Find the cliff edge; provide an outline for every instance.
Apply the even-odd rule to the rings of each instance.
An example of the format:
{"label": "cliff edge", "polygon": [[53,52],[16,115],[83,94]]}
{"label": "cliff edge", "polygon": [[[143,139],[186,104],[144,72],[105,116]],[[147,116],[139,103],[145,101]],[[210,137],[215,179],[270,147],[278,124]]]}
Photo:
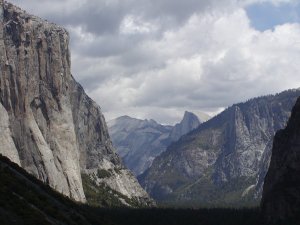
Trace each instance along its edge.
{"label": "cliff edge", "polygon": [[[69,34],[64,28],[28,14],[19,8],[9,3],[0,1],[0,120],[0,153],[6,156],[32,174],[58,191],[78,201],[85,202],[86,200],[82,182],[82,175],[86,175],[96,186],[103,185],[120,193],[130,199],[133,198],[141,203],[147,204],[151,201],[130,172],[123,166],[119,157],[113,149],[104,117],[99,106],[87,96],[83,89],[74,79],[71,74],[69,43]],[[109,176],[99,176],[99,171],[109,171]]]}

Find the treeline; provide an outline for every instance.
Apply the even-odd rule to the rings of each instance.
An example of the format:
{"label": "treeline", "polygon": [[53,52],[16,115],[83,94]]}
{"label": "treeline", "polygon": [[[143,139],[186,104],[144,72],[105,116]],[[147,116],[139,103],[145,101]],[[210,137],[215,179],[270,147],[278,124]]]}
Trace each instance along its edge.
{"label": "treeline", "polygon": [[[199,209],[195,210],[191,209],[121,209],[94,209],[96,208],[87,210],[88,211],[94,210],[94,215],[100,216],[111,223],[117,225],[258,225],[262,224],[261,219],[260,211],[258,208],[248,209]],[[96,225],[97,223],[97,217],[91,218]]]}
{"label": "treeline", "polygon": [[46,224],[68,224],[116,225],[257,225],[261,224],[261,217],[259,208],[245,209],[166,209],[162,208],[144,209],[116,208],[100,208],[74,202],[58,193],[29,174],[17,165],[10,162],[7,158],[0,156],[0,224],[3,225],[9,224],[27,225],[37,224],[41,225]]}

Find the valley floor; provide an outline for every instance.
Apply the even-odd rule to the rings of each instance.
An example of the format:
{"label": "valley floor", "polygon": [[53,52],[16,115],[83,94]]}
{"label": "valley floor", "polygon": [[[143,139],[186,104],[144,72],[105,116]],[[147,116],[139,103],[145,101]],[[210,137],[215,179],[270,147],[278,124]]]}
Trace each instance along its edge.
{"label": "valley floor", "polygon": [[[119,225],[249,225],[257,225],[262,224],[260,221],[260,214],[258,209],[243,209],[239,210],[229,209],[202,209],[198,210],[182,209],[146,209],[138,210],[118,209],[113,210],[100,210],[103,217],[112,224]],[[94,221],[98,220],[96,217]]]}
{"label": "valley floor", "polygon": [[245,209],[171,209],[157,208],[149,209],[109,208],[111,209],[92,207],[85,204],[76,203],[58,193],[30,175],[24,170],[4,157],[0,157],[0,225],[22,224],[27,225],[61,224],[100,225],[257,225],[261,224],[259,208]]}

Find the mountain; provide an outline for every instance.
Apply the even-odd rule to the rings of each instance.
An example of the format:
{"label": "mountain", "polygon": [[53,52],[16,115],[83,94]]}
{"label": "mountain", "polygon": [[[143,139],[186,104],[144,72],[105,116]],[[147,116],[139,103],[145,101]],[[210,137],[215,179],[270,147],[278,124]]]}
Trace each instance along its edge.
{"label": "mountain", "polygon": [[196,115],[190,112],[185,111],[182,121],[174,126],[169,136],[170,140],[173,142],[177,141],[184,135],[197,128],[201,123]]}
{"label": "mountain", "polygon": [[267,174],[265,180],[263,191],[262,204],[263,215],[265,215],[268,224],[299,224],[300,218],[300,176],[299,178],[300,170],[300,97],[294,107],[290,118],[286,128],[277,132],[274,139],[270,166]]}
{"label": "mountain", "polygon": [[113,143],[116,147],[118,153],[122,158],[126,166],[134,172],[134,174],[139,175],[143,173],[146,169],[150,167],[154,159],[164,151],[171,142],[176,141],[181,137],[199,126],[200,122],[197,116],[189,112],[185,112],[182,121],[174,126],[168,126],[159,124],[153,120],[141,120],[125,116],[120,117],[114,120],[108,122],[108,127]]}
{"label": "mountain", "polygon": [[[148,196],[131,173],[123,166],[119,157],[114,150],[108,132],[106,122],[99,106],[87,96],[83,89],[73,78],[70,71],[69,35],[65,29],[29,14],[15,6],[6,2],[0,1],[0,56],[0,141],[1,145],[0,153],[7,157],[22,167],[31,174],[63,194],[81,202],[89,201],[92,193],[97,192],[103,188],[115,191],[129,199],[139,203],[152,204]],[[124,198],[120,199],[126,206],[131,204]],[[83,188],[95,190],[87,195]]]}
{"label": "mountain", "polygon": [[124,116],[108,122],[108,126],[112,141],[115,146],[118,153],[122,158],[125,165],[132,171],[137,175],[140,174],[151,165],[153,159],[166,149],[166,147],[169,143],[169,134],[172,128],[169,126],[164,126],[159,124],[153,120],[142,120],[131,118],[127,116]]}
{"label": "mountain", "polygon": [[0,212],[1,224],[49,224],[90,224],[89,219],[84,213],[84,211],[75,203],[69,199],[51,189],[51,188],[27,173],[26,171],[21,168],[16,164],[12,163],[9,159],[0,155]]}
{"label": "mountain", "polygon": [[151,167],[138,178],[143,187],[158,201],[165,204],[193,206],[241,206],[258,205],[261,195],[262,178],[268,166],[271,146],[275,132],[285,126],[292,108],[300,94],[300,90],[290,90],[278,94],[255,98],[243,103],[233,105],[218,115],[201,125],[195,130],[169,146],[167,150],[154,160]]}

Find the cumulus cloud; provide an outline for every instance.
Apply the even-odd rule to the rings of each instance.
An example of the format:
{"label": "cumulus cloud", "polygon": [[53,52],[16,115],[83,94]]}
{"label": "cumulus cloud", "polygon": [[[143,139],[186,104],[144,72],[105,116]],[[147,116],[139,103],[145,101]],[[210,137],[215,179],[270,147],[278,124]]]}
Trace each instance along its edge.
{"label": "cumulus cloud", "polygon": [[72,0],[59,1],[47,0],[43,1],[31,0],[26,1],[12,0],[17,4],[22,5],[25,9],[67,27],[71,34],[73,72],[76,78],[81,82],[88,92],[102,107],[108,119],[127,114],[138,118],[153,118],[163,123],[174,123],[180,118],[185,110],[197,112],[203,111],[212,114],[231,104],[264,94],[276,93],[283,90],[300,86],[299,74],[300,70],[300,25],[296,23],[288,23],[272,27],[264,31],[259,31],[252,27],[245,8],[252,4],[270,3],[278,7],[282,4],[298,4],[293,0],[189,0],[185,1],[177,0],[100,0],[86,0],[82,1]]}

